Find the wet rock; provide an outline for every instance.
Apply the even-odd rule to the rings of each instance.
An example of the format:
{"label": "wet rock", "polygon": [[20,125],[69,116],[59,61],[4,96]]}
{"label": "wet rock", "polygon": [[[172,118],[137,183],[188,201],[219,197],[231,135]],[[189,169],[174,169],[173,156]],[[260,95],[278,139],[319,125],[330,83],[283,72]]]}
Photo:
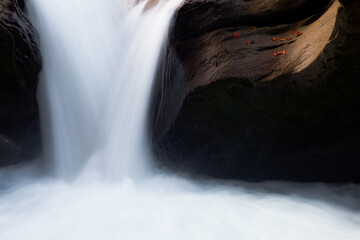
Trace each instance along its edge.
{"label": "wet rock", "polygon": [[[166,102],[174,102],[172,114],[162,114],[168,123],[173,122],[178,110],[186,95],[199,86],[207,85],[217,80],[230,78],[247,79],[251,85],[258,85],[286,74],[300,72],[311,64],[319,55],[328,42],[334,27],[339,3],[328,1],[311,2],[306,0],[294,2],[285,0],[279,1],[253,1],[249,2],[241,1],[186,1],[179,7],[174,20],[174,26],[169,33],[169,48],[174,49],[175,53],[171,55],[179,59],[173,60],[179,62],[178,67],[184,74],[184,79],[180,80],[182,89],[173,90],[179,92]],[[281,52],[282,56],[286,51],[286,55],[279,58],[274,58],[274,52]],[[297,37],[293,29],[301,30],[304,36]],[[161,136],[164,134],[158,134],[154,131],[155,136]],[[279,40],[286,36],[286,41]],[[278,40],[272,42],[272,38]]]}
{"label": "wet rock", "polygon": [[[206,85],[216,80],[235,77],[248,79],[255,85],[261,82],[272,80],[284,74],[297,73],[309,66],[320,54],[328,42],[334,27],[339,3],[336,1],[329,5],[330,1],[319,1],[315,4],[311,1],[284,1],[227,1],[227,3],[219,1],[189,1],[179,10],[174,29],[174,44],[176,45],[187,76],[188,92],[190,92],[199,86]],[[285,58],[273,58],[273,52],[283,52],[284,50],[288,53]],[[236,39],[230,36],[235,30],[242,38]],[[219,63],[219,67],[215,69],[210,66],[215,61]],[[303,34],[297,37],[297,32],[302,32]],[[214,17],[208,16],[214,11]],[[298,29],[294,34],[293,29]],[[274,37],[277,41],[271,41]],[[190,20],[191,16],[196,18]],[[251,40],[255,44],[250,44]],[[253,29],[254,24],[257,28]]]}
{"label": "wet rock", "polygon": [[0,133],[1,137],[0,146],[0,165],[17,163],[23,159],[33,158],[38,151],[39,147],[39,125],[38,108],[36,100],[36,90],[41,63],[40,53],[38,47],[36,34],[32,26],[25,16],[20,7],[24,7],[23,1],[9,0],[3,0],[0,4],[0,47],[1,51],[0,58],[0,95],[1,99],[0,104]]}
{"label": "wet rock", "polygon": [[150,136],[152,136],[152,141],[156,141],[164,136],[164,135],[168,130],[176,117],[181,107],[183,100],[186,96],[187,91],[187,87],[184,70],[183,69],[177,53],[175,49],[168,42],[164,48],[161,55],[161,61],[158,68],[153,89],[153,95],[150,107],[150,123],[151,129]]}
{"label": "wet rock", "polygon": [[[177,51],[187,84],[186,98],[178,115],[166,135],[157,140],[157,152],[162,159],[159,164],[176,170],[204,174],[224,178],[254,180],[275,180],[346,182],[359,182],[360,154],[358,147],[360,140],[360,129],[357,123],[360,119],[360,108],[354,103],[360,100],[355,90],[360,87],[354,79],[360,78],[359,66],[359,39],[356,9],[357,3],[353,3],[338,11],[340,5],[338,1],[239,1],[200,1],[194,0],[185,2],[178,11],[173,30],[170,35],[171,44]],[[254,44],[246,45],[245,40],[255,40]],[[239,32],[239,39],[233,37],[233,32]],[[273,52],[284,52],[285,53],[274,57]]]}

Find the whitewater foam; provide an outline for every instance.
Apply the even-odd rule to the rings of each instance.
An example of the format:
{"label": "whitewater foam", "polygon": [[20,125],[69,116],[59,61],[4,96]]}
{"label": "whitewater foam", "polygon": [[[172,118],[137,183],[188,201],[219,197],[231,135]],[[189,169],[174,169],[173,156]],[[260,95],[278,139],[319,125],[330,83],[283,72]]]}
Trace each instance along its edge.
{"label": "whitewater foam", "polygon": [[39,92],[46,153],[44,159],[53,174],[49,174],[37,165],[13,167],[0,169],[0,239],[4,240],[109,239],[182,239],[221,239],[232,240],[275,239],[358,240],[360,236],[359,186],[340,187],[315,184],[293,184],[277,183],[247,184],[239,182],[190,181],[179,177],[160,174],[151,174],[151,156],[147,151],[146,120],[148,99],[159,55],[173,12],[180,1],[168,1],[143,13],[145,1],[136,6],[128,5],[126,1],[104,0],[28,0],[30,15],[40,34],[44,66]]}

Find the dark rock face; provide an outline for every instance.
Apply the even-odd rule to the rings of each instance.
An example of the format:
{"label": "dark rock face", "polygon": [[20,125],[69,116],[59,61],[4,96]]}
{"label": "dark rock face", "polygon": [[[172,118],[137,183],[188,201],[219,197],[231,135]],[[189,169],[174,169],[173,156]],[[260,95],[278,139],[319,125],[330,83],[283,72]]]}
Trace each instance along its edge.
{"label": "dark rock face", "polygon": [[[220,79],[235,78],[247,79],[254,85],[274,79],[285,74],[298,73],[310,65],[320,54],[328,42],[334,27],[339,3],[336,1],[329,5],[329,1],[303,1],[270,1],[229,1],[225,2],[213,1],[206,2],[192,1],[179,10],[174,30],[174,43],[179,50],[179,54],[185,69],[189,92],[200,86],[209,84]],[[195,20],[190,20],[190,11],[194,7]],[[212,11],[219,12],[217,17],[209,18]],[[276,57],[272,54],[284,51],[285,55]],[[231,35],[235,32],[240,34],[240,38],[235,38]],[[192,29],[186,24],[194,24]],[[209,6],[215,4],[216,8]],[[204,8],[209,10],[196,10]],[[200,15],[202,19],[197,20]],[[298,37],[299,32],[303,34]]]}
{"label": "dark rock face", "polygon": [[[209,175],[222,178],[258,180],[322,181],[327,182],[360,182],[360,128],[359,124],[360,118],[359,95],[356,89],[360,88],[359,82],[355,80],[360,78],[360,49],[359,45],[360,37],[358,12],[360,3],[348,1],[344,8],[336,1],[257,1],[186,1],[178,12],[173,30],[170,36],[171,46],[175,46],[184,73],[188,94],[176,119],[165,136],[157,140],[156,150],[160,157],[160,165],[177,170]],[[275,56],[271,53],[286,49],[286,55]],[[287,41],[270,41],[273,37],[278,38],[293,38]],[[304,34],[299,37],[293,36],[293,29]],[[240,32],[240,39],[232,37],[232,32]],[[245,45],[244,40],[255,40],[255,44]]]}
{"label": "dark rock face", "polygon": [[[251,1],[251,3],[242,1],[187,1],[178,11],[169,38],[168,49],[172,49],[171,62],[177,62],[175,73],[182,72],[176,76],[167,74],[171,81],[179,86],[171,86],[164,82],[159,86],[165,86],[166,92],[174,92],[175,95],[156,97],[172,107],[163,110],[155,122],[156,126],[163,126],[153,128],[154,139],[159,139],[168,128],[169,124],[173,121],[186,95],[197,87],[202,86],[221,79],[235,78],[244,79],[252,85],[259,85],[285,74],[300,72],[311,64],[319,55],[327,43],[334,28],[339,2],[319,1],[309,8],[310,1],[302,1],[294,3],[283,0],[278,3],[274,1],[268,1],[265,8],[262,1]],[[286,55],[274,57],[272,53],[285,51]],[[251,21],[262,24],[255,29],[250,25]],[[285,19],[288,24],[276,25],[280,19]],[[242,36],[238,39],[233,37],[233,32],[238,32]],[[291,12],[301,12],[299,14],[289,17]],[[301,37],[297,37],[296,33],[302,31]],[[162,76],[158,75],[159,82],[162,82]],[[246,44],[246,42],[254,41],[254,44]],[[159,106],[160,102],[156,102],[153,106]],[[291,7],[284,10],[284,5]],[[220,16],[215,19],[212,14]],[[271,41],[275,37],[277,41]],[[316,84],[313,80],[310,84]],[[301,19],[300,23],[295,21]],[[286,38],[285,42],[280,40]],[[170,62],[168,56],[166,61]]]}
{"label": "dark rock face", "polygon": [[181,63],[175,49],[168,43],[163,50],[161,59],[162,59],[157,70],[157,80],[154,85],[152,101],[150,107],[151,111],[150,114],[150,121],[149,125],[153,127],[150,128],[150,136],[155,140],[162,138],[169,128],[172,122],[176,117],[181,107],[183,100],[186,96],[187,90],[187,86],[185,80],[185,74],[181,66]]}
{"label": "dark rock face", "polygon": [[327,0],[312,1],[306,0],[293,1],[289,0],[256,0],[246,1],[210,0],[186,0],[179,9],[175,28],[177,32],[176,38],[182,41],[186,39],[199,36],[213,31],[217,29],[230,27],[249,26],[254,25],[260,27],[277,26],[281,24],[293,24],[301,21],[311,16],[322,13],[327,7],[331,1]]}
{"label": "dark rock face", "polygon": [[34,30],[22,11],[20,6],[24,7],[22,0],[19,7],[17,0],[2,0],[0,4],[0,47],[1,51],[0,58],[0,95],[1,99],[0,104],[0,166],[19,162],[22,159],[33,158],[39,149],[39,125],[38,108],[36,100],[36,89],[38,81],[38,76],[41,66],[41,60],[36,37]]}

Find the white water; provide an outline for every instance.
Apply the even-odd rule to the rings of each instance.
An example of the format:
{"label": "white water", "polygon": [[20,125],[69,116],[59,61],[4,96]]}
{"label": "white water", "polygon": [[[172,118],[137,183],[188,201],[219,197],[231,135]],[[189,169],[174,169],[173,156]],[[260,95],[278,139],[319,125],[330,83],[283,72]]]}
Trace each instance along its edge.
{"label": "white water", "polygon": [[231,187],[229,183],[197,182],[151,173],[151,159],[148,151],[145,120],[152,82],[158,58],[171,16],[179,1],[173,0],[145,12],[141,11],[145,3],[130,7],[125,0],[28,0],[30,15],[40,35],[44,66],[39,92],[46,153],[44,159],[53,174],[48,177],[39,175],[42,168],[35,166],[0,169],[0,240],[113,239],[208,239],[245,239],[293,239],[360,240],[359,186],[294,185],[281,183],[251,184],[237,183]]}
{"label": "white water", "polygon": [[135,183],[128,179],[112,184],[97,181],[81,180],[69,183],[60,180],[23,177],[28,172],[15,169],[16,175],[9,170],[0,170],[0,178],[13,187],[0,184],[0,240],[48,240],[81,239],[94,240],[131,239],[146,240],[186,240],[209,240],[252,240],[257,239],[290,240],[358,240],[360,235],[360,221],[359,188],[355,186],[341,187],[318,185],[308,185],[272,183],[254,184],[237,183],[233,186],[211,182],[201,183],[194,183],[174,177],[154,176],[141,183]]}
{"label": "white water", "polygon": [[78,175],[86,165],[90,165],[104,178],[112,180],[127,177],[140,179],[150,172],[146,130],[146,118],[152,83],[160,53],[173,12],[180,2],[179,0],[172,0],[143,11],[146,1],[136,6],[129,6],[126,1],[108,0],[30,0],[29,6],[30,15],[40,34],[41,49],[44,60],[44,68],[39,88],[39,98],[46,152],[45,160],[51,160],[51,166],[58,176],[63,176],[72,178]]}

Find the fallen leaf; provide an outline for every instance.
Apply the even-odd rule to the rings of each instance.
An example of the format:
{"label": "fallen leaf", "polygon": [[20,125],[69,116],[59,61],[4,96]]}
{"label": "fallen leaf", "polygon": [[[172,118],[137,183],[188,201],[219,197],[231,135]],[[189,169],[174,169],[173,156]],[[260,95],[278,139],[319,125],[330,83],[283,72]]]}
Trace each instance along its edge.
{"label": "fallen leaf", "polygon": [[240,34],[237,32],[233,32],[233,34],[232,34],[234,38],[240,38]]}

